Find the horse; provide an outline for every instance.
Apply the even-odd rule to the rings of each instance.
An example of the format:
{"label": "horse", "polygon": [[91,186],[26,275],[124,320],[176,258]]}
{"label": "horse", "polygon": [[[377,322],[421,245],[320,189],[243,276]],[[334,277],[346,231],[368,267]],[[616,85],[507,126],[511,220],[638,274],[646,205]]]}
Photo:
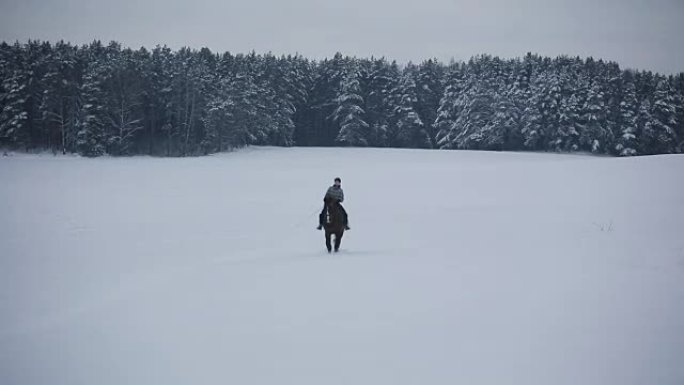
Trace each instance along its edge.
{"label": "horse", "polygon": [[332,235],[335,235],[334,251],[338,252],[345,229],[344,219],[344,215],[338,204],[334,199],[326,198],[325,203],[327,208],[323,226],[325,230],[325,240],[328,253],[331,253],[333,249],[331,242]]}

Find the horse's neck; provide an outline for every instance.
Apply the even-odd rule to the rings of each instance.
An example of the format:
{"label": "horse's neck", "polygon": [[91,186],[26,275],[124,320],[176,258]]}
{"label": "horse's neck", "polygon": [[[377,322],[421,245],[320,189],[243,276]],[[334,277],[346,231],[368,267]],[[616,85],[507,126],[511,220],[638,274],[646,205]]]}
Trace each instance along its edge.
{"label": "horse's neck", "polygon": [[331,204],[327,206],[327,212],[331,219],[336,218],[338,214],[338,210],[336,206],[332,204]]}
{"label": "horse's neck", "polygon": [[342,224],[343,220],[340,209],[335,205],[327,205],[327,218],[325,218],[326,227],[326,231],[330,231],[339,232],[344,231]]}

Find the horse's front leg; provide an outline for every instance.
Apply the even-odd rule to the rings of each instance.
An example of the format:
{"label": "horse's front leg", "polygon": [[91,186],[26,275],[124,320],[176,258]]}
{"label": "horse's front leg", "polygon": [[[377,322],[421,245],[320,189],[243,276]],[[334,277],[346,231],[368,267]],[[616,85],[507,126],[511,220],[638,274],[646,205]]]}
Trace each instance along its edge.
{"label": "horse's front leg", "polygon": [[330,231],[326,231],[325,234],[325,236],[326,246],[329,253],[332,251],[331,238],[332,234]]}
{"label": "horse's front leg", "polygon": [[334,247],[335,252],[338,252],[341,244],[342,237],[344,232],[342,231],[338,232],[340,233],[335,234],[335,249]]}

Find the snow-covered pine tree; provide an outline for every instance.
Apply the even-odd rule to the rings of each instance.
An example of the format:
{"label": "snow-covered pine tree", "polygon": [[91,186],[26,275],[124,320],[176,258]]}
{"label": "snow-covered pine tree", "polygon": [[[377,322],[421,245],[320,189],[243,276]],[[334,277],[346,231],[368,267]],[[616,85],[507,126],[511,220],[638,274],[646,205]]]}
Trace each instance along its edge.
{"label": "snow-covered pine tree", "polygon": [[229,123],[230,116],[230,106],[233,102],[226,92],[228,85],[221,84],[226,80],[219,80],[215,94],[211,96],[206,106],[207,110],[203,115],[204,134],[200,144],[201,151],[206,155],[218,151],[222,151],[229,147],[225,141],[225,130]]}
{"label": "snow-covered pine tree", "polygon": [[144,91],[141,87],[143,78],[140,71],[132,50],[128,49],[121,50],[117,44],[108,46],[108,63],[106,73],[104,73],[107,93],[104,108],[106,112],[107,152],[113,155],[129,155],[133,153],[139,131],[143,130],[143,101],[142,97]]}
{"label": "snow-covered pine tree", "polygon": [[[170,81],[160,91],[166,101],[166,113],[165,122],[162,126],[162,131],[166,134],[167,154],[178,156],[187,156],[202,150],[203,115],[206,111],[206,105],[212,93],[215,67],[217,58],[208,49],[204,48],[199,51],[194,51],[187,48],[182,48],[173,54],[169,67],[163,50],[161,60],[164,70]],[[164,85],[162,80],[160,85]]]}
{"label": "snow-covered pine tree", "polygon": [[417,102],[415,108],[418,115],[423,122],[430,141],[430,148],[437,148],[437,129],[434,125],[437,117],[437,112],[440,106],[440,100],[444,92],[444,87],[443,82],[445,70],[444,66],[436,60],[430,59],[419,64],[416,82],[416,90]]}
{"label": "snow-covered pine tree", "polygon": [[148,86],[144,95],[148,98],[146,104],[149,112],[146,117],[149,129],[147,148],[148,155],[162,151],[167,156],[173,155],[175,137],[179,134],[174,125],[175,109],[174,102],[174,87],[177,83],[175,57],[171,49],[165,46],[156,46],[152,51],[148,67],[150,72],[147,76]]}
{"label": "snow-covered pine tree", "polygon": [[105,75],[98,58],[93,58],[88,64],[83,78],[83,82],[80,88],[79,104],[80,110],[78,114],[83,119],[79,119],[78,130],[76,136],[76,149],[81,155],[93,157],[106,154],[106,145],[107,141],[106,132],[106,124],[107,116],[103,102],[106,98],[102,87],[102,83]]}
{"label": "snow-covered pine tree", "polygon": [[613,141],[612,133],[607,125],[606,117],[605,94],[595,82],[588,90],[587,99],[582,108],[582,114],[581,116],[583,129],[580,135],[579,141],[580,149],[597,153],[602,153],[608,151]]}
{"label": "snow-covered pine tree", "polygon": [[274,55],[269,54],[264,57],[263,69],[264,75],[260,85],[262,92],[260,92],[261,100],[261,110],[258,114],[256,124],[265,126],[266,136],[256,143],[289,146],[293,144],[294,123],[293,118],[295,111],[294,103],[295,93],[302,92],[293,87],[292,73],[289,69],[289,62],[283,57],[277,59]]}
{"label": "snow-covered pine tree", "polygon": [[252,126],[256,139],[255,144],[268,145],[291,146],[293,143],[293,137],[294,125],[292,118],[294,112],[294,108],[287,95],[280,94],[265,84],[259,87],[258,98],[256,105],[257,109]]}
{"label": "snow-covered pine tree", "polygon": [[619,125],[616,137],[615,153],[620,156],[631,156],[638,155],[638,148],[639,148],[637,135],[639,134],[638,114],[639,104],[636,95],[636,88],[633,82],[629,81],[623,83],[623,94],[619,109],[620,110]]}
{"label": "snow-covered pine tree", "polygon": [[473,84],[467,88],[463,95],[463,107],[452,127],[455,132],[455,141],[457,148],[466,149],[486,149],[488,144],[487,141],[487,135],[491,134],[492,126],[495,115],[494,103],[495,95],[494,86],[490,84],[489,79],[473,79]]}
{"label": "snow-covered pine tree", "polygon": [[679,143],[677,147],[677,152],[684,153],[684,73],[680,73],[671,80],[672,84],[672,88],[674,92],[675,97],[676,117],[676,132]]}
{"label": "snow-covered pine tree", "polygon": [[168,63],[165,73],[169,82],[162,91],[168,99],[165,106],[166,114],[165,122],[162,126],[162,130],[165,134],[166,138],[167,156],[179,156],[183,154],[183,144],[189,116],[192,110],[192,87],[189,73],[191,50],[184,48],[171,54],[171,58],[162,58],[164,67]]}
{"label": "snow-covered pine tree", "polygon": [[443,96],[441,97],[435,120],[433,124],[437,132],[436,137],[436,141],[438,148],[445,149],[452,149],[457,147],[456,138],[459,133],[456,128],[455,123],[461,113],[464,106],[464,86],[465,88],[464,74],[460,65],[455,63],[450,66],[447,74]]}
{"label": "snow-covered pine tree", "polygon": [[0,138],[16,147],[20,147],[27,151],[39,147],[45,147],[49,145],[48,135],[42,123],[40,108],[45,88],[43,80],[51,52],[51,45],[30,39],[27,44],[21,45],[17,42],[11,48],[10,55],[3,60],[7,66],[4,70],[0,95]]}
{"label": "snow-covered pine tree", "polygon": [[356,74],[351,74],[341,82],[339,94],[335,101],[337,106],[332,115],[332,120],[337,123],[340,127],[336,142],[342,145],[349,146],[368,146],[368,141],[369,127],[364,118],[365,112],[362,107],[364,103],[361,93],[359,81]]}
{"label": "snow-covered pine tree", "polygon": [[292,97],[292,102],[294,110],[292,118],[294,125],[292,139],[293,145],[302,143],[302,137],[307,134],[303,127],[310,110],[311,91],[312,91],[314,71],[314,64],[307,59],[297,55],[298,56],[288,57],[288,68],[287,72],[288,84],[288,89],[287,93]]}
{"label": "snow-covered pine tree", "polygon": [[351,65],[352,59],[343,57],[339,52],[331,59],[326,59],[319,63],[315,66],[313,86],[310,95],[309,116],[304,121],[304,129],[308,131],[307,135],[308,139],[302,142],[303,145],[323,145],[327,146],[334,145],[339,134],[339,124],[331,119],[338,105],[337,100],[340,94],[340,86],[349,71],[348,67]]}
{"label": "snow-covered pine tree", "polygon": [[543,138],[541,144],[543,150],[547,151],[553,148],[553,144],[556,139],[557,129],[560,118],[560,111],[562,100],[562,87],[560,75],[553,66],[546,71],[547,76],[543,77],[545,84],[541,87],[542,97],[541,114],[542,112],[541,129],[543,134],[540,136]]}
{"label": "snow-covered pine tree", "polygon": [[637,135],[638,147],[637,151],[639,155],[648,155],[655,154],[652,141],[653,125],[653,118],[651,114],[651,102],[647,99],[643,99],[640,104],[637,115]]}
{"label": "snow-covered pine tree", "polygon": [[398,84],[400,76],[400,72],[396,62],[389,63],[383,58],[379,59],[372,59],[368,71],[366,85],[367,89],[365,101],[366,122],[369,124],[369,145],[380,147],[388,146],[389,122],[395,106],[393,98],[393,91]]}
{"label": "snow-covered pine tree", "polygon": [[559,152],[568,152],[577,151],[579,147],[579,139],[582,128],[580,124],[581,119],[580,112],[580,105],[579,100],[575,93],[572,93],[569,98],[562,100],[560,110],[557,132],[551,144],[553,150]]}
{"label": "snow-covered pine tree", "polygon": [[657,83],[650,112],[651,122],[646,124],[642,132],[641,143],[644,148],[644,153],[651,154],[663,154],[676,152],[678,142],[675,131],[676,121],[676,102],[668,81],[664,78],[660,78]]}
{"label": "snow-covered pine tree", "polygon": [[498,151],[507,150],[514,150],[520,147],[522,140],[520,133],[521,117],[522,113],[519,109],[515,102],[515,94],[517,90],[514,85],[508,86],[502,81],[500,81],[498,92],[495,93],[493,103],[494,115],[488,131],[486,134],[487,138],[484,142],[484,148]]}
{"label": "snow-covered pine tree", "polygon": [[615,153],[616,140],[621,136],[623,124],[622,117],[621,104],[625,95],[622,72],[617,64],[612,62],[608,62],[603,65],[601,69],[598,83],[599,83],[604,92],[605,98],[606,120],[606,129],[610,132],[611,142],[605,149],[606,153]]}
{"label": "snow-covered pine tree", "polygon": [[288,128],[289,136],[287,145],[296,145],[295,132],[298,120],[307,107],[310,95],[309,95],[311,87],[313,81],[312,77],[313,71],[309,61],[298,55],[296,56],[289,56],[285,59],[281,61],[285,67],[284,71],[285,87],[284,91],[290,103],[292,110],[289,118],[292,125]]}
{"label": "snow-covered pine tree", "polygon": [[274,111],[272,105],[274,103],[275,93],[273,86],[268,84],[269,80],[269,70],[266,63],[265,58],[253,52],[244,57],[241,68],[237,72],[245,82],[237,85],[241,97],[249,107],[247,109],[254,112],[247,115],[241,115],[235,110],[234,116],[239,116],[245,127],[249,140],[240,145],[263,144],[268,140],[268,138],[276,129],[271,115]]}
{"label": "snow-covered pine tree", "polygon": [[231,147],[240,147],[252,144],[257,142],[260,135],[259,130],[263,130],[263,127],[255,127],[254,123],[260,108],[258,102],[259,89],[254,80],[249,73],[239,72],[226,82],[224,91],[228,102],[225,107],[227,120],[226,129],[226,138]]}
{"label": "snow-covered pine tree", "polygon": [[516,58],[511,65],[511,72],[509,75],[509,88],[507,94],[513,111],[507,113],[514,118],[517,123],[514,131],[511,132],[507,142],[507,148],[514,151],[518,151],[524,149],[524,139],[522,134],[524,113],[527,103],[530,98],[529,80],[527,78],[527,74],[520,60]]}
{"label": "snow-covered pine tree", "polygon": [[76,117],[78,90],[80,79],[77,48],[63,42],[58,42],[55,46],[49,65],[43,79],[45,90],[41,102],[40,110],[42,115],[43,125],[47,130],[49,146],[55,150],[59,149],[64,154],[75,150],[74,146],[77,130],[77,121]]}
{"label": "snow-covered pine tree", "polygon": [[12,46],[4,45],[5,53],[2,57],[0,64],[3,77],[0,81],[0,129],[0,138],[5,142],[17,147],[23,147],[28,150],[31,146],[28,128],[28,113],[26,103],[29,97],[29,91],[28,86],[30,75],[27,62],[25,62],[23,49],[18,42]]}
{"label": "snow-covered pine tree", "polygon": [[416,110],[416,106],[418,102],[416,94],[416,84],[413,78],[413,72],[407,70],[402,76],[398,85],[392,92],[395,106],[390,118],[389,137],[389,144],[393,147],[402,147],[425,148],[430,147],[430,138],[425,126]]}
{"label": "snow-covered pine tree", "polygon": [[49,124],[43,118],[41,107],[49,89],[49,85],[46,81],[46,76],[54,60],[54,50],[50,42],[29,41],[26,47],[27,60],[30,76],[28,86],[28,94],[27,107],[29,123],[29,134],[31,138],[32,146],[47,149],[53,148],[53,133]]}
{"label": "snow-covered pine tree", "polygon": [[[549,117],[554,115],[556,106],[554,98],[551,91],[552,87],[557,86],[557,82],[548,78],[553,75],[542,73],[531,79],[530,80],[529,99],[523,111],[522,124],[521,132],[524,140],[524,147],[530,150],[546,150],[546,142],[552,142],[549,138],[548,132],[552,126],[550,124]],[[527,65],[534,66],[536,62],[532,61]]]}
{"label": "snow-covered pine tree", "polygon": [[183,155],[192,155],[200,151],[200,145],[203,139],[204,129],[202,120],[207,110],[206,106],[209,100],[215,91],[216,73],[216,69],[218,57],[211,52],[208,48],[204,47],[197,51],[192,51],[189,70],[190,88],[190,112],[187,118],[187,121],[183,146]]}

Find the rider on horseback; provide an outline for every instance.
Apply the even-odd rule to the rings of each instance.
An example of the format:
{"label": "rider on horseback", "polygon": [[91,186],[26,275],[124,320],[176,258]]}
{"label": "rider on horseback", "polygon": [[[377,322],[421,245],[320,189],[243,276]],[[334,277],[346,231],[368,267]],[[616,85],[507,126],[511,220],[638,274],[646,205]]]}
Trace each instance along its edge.
{"label": "rider on horseback", "polygon": [[316,229],[321,230],[325,221],[327,206],[325,203],[326,199],[333,199],[341,210],[343,214],[343,218],[345,229],[348,230],[351,228],[348,225],[348,216],[345,210],[341,204],[344,200],[344,193],[341,187],[341,179],[338,177],[334,179],[334,184],[328,188],[324,198],[324,204],[323,209],[319,216],[319,225]]}

